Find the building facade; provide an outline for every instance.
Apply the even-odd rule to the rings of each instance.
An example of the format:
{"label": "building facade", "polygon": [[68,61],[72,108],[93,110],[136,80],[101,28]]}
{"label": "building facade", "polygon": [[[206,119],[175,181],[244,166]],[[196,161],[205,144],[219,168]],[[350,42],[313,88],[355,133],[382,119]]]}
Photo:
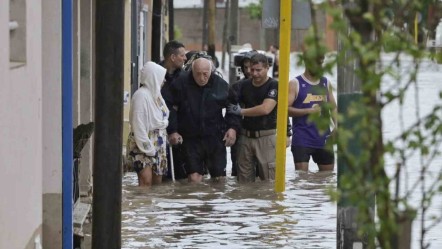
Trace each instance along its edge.
{"label": "building facade", "polygon": [[[96,0],[50,0],[40,1],[18,0],[0,0],[0,70],[1,79],[0,102],[0,170],[0,191],[2,198],[0,209],[0,248],[32,248],[59,249],[66,245],[62,242],[72,234],[65,235],[63,229],[63,214],[67,209],[63,205],[64,186],[63,181],[63,128],[62,121],[65,110],[63,108],[63,60],[63,4],[72,4],[71,22],[72,26],[72,94],[72,111],[72,128],[94,121],[95,89],[95,36],[95,22]],[[134,74],[144,62],[151,59],[152,50],[152,18],[153,0],[125,0],[124,69],[124,88],[127,93],[124,108],[125,117],[123,121],[127,122],[131,91],[134,80]],[[80,196],[91,196],[93,189],[92,179],[93,145],[92,137],[82,151],[78,184]],[[167,28],[167,15],[161,11],[160,20],[162,30]],[[160,1],[160,10],[167,9],[167,0]],[[166,41],[167,36],[160,39]],[[70,208],[72,214],[72,204]]]}
{"label": "building facade", "polygon": [[1,0],[0,5],[0,64],[1,85],[0,98],[0,130],[2,139],[0,139],[0,165],[2,172],[0,176],[0,190],[3,201],[0,207],[0,248],[34,248],[34,244],[41,244],[43,228],[42,224],[43,180],[43,126],[44,112],[43,108],[42,49],[42,5],[33,1],[17,0],[13,1]]}
{"label": "building facade", "polygon": [[[202,4],[192,4],[198,1],[185,1],[176,5],[174,10],[175,18],[175,27],[182,36],[179,40],[183,42],[188,50],[201,50],[203,42],[203,30],[205,23],[203,22],[204,12]],[[267,50],[270,45],[275,44],[279,44],[279,30],[275,29],[263,29],[261,25],[261,20],[251,18],[249,13],[247,7],[252,1],[239,1],[238,20],[238,45],[250,43],[254,49],[261,50]],[[325,34],[326,39],[325,41],[327,46],[330,51],[336,51],[337,45],[335,32],[328,28],[333,19],[320,10],[315,18],[321,34]],[[224,25],[228,24],[229,19],[225,17],[225,4],[217,4],[215,21],[216,47],[218,51],[222,50],[223,29]],[[291,47],[291,51],[299,51],[301,45],[306,34],[306,30],[292,30]]]}

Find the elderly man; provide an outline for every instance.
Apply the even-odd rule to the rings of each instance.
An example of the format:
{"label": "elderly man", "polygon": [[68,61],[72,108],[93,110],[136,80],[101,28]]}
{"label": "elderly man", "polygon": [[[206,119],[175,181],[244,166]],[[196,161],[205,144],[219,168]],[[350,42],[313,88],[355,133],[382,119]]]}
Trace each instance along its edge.
{"label": "elderly man", "polygon": [[223,116],[222,109],[227,107],[228,101],[228,84],[219,76],[212,72],[212,62],[204,57],[194,60],[190,71],[184,72],[173,82],[167,92],[164,96],[166,103],[170,109],[169,125],[167,129],[170,143],[175,144],[182,143],[185,161],[185,168],[188,175],[189,182],[197,183],[202,181],[205,170],[207,167],[212,179],[218,180],[224,178],[226,174],[226,146],[231,146],[236,141],[236,134],[239,128],[239,118],[229,114]]}

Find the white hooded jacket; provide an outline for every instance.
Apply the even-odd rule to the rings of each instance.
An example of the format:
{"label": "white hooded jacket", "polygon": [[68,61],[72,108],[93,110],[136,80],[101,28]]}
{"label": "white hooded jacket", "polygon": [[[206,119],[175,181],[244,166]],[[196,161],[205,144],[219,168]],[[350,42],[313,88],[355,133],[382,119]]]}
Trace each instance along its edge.
{"label": "white hooded jacket", "polygon": [[164,80],[166,72],[166,69],[159,65],[153,62],[147,62],[141,71],[140,82],[141,86],[134,94],[131,101],[131,107],[129,115],[129,121],[138,149],[149,156],[155,156],[156,150],[152,140],[148,135],[149,131],[160,129],[167,129],[168,123],[169,111],[161,95],[161,86]]}

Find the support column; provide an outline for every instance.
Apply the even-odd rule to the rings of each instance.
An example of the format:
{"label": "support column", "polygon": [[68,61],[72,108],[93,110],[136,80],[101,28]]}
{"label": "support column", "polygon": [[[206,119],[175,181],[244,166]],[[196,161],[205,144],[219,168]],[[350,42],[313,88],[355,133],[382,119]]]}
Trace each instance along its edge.
{"label": "support column", "polygon": [[[92,78],[92,1],[88,0],[80,0],[80,10],[81,14],[80,27],[80,85],[80,104],[79,102],[80,110],[80,124],[86,124],[93,121],[92,112],[93,107],[92,100],[92,87],[93,83]],[[90,139],[83,149],[81,156],[79,174],[80,196],[88,195],[91,189],[92,185],[92,139]]]}
{"label": "support column", "polygon": [[[352,104],[363,102],[362,81],[357,75],[356,72],[360,66],[361,62],[353,59],[352,50],[344,48],[342,41],[338,40],[338,49],[339,53],[344,53],[343,63],[338,65],[338,113],[343,116],[343,122],[340,123],[339,128],[348,131],[354,130],[355,124],[361,123],[361,116],[351,116],[348,111]],[[342,197],[338,200],[337,217],[337,249],[368,248],[369,242],[366,236],[359,236],[358,231],[360,227],[367,224],[360,224],[357,219],[359,211],[358,207],[349,200],[349,190],[342,187],[342,178],[351,174],[351,166],[346,163],[342,154],[338,154],[338,188],[342,193]],[[348,140],[348,153],[357,158],[359,158],[364,147],[363,140],[358,132],[354,132],[353,137]],[[360,24],[354,26],[354,31],[350,26],[347,32],[359,32],[365,42],[369,42],[371,38],[371,29],[363,29],[368,26],[364,26]],[[372,221],[374,219],[375,205],[375,196],[368,192],[365,198]],[[359,170],[368,169],[374,165],[368,163],[364,165],[358,165]],[[372,181],[372,177],[368,174],[364,176],[367,182]],[[366,172],[372,172],[370,169]]]}
{"label": "support column", "polygon": [[124,1],[118,0],[96,0],[96,44],[95,48],[96,52],[95,80],[96,84],[95,95],[95,115],[93,183],[94,187],[93,196],[93,204],[92,249],[121,249],[121,213],[122,179],[122,137],[123,115],[123,85],[124,47]]}
{"label": "support column", "polygon": [[61,1],[55,0],[47,0],[41,2],[42,6],[42,45],[42,76],[43,82],[42,89],[42,97],[43,155],[43,212],[42,216],[43,220],[43,248],[48,249],[62,249],[62,170],[60,166],[62,163],[62,148],[60,145],[62,142],[62,126],[61,122],[62,116],[62,99],[60,94],[62,90],[61,82],[62,76],[61,60],[62,56],[61,32],[62,28],[61,15]]}
{"label": "support column", "polygon": [[80,123],[80,80],[80,70],[81,64],[80,60],[81,32],[81,22],[80,24],[82,18],[80,14],[81,13],[80,6],[80,1],[73,1],[73,128],[77,127]]}
{"label": "support column", "polygon": [[[233,45],[237,45],[238,43],[238,23],[239,15],[238,0],[231,0],[230,13],[230,17],[229,19],[230,23],[229,42],[229,49]],[[231,66],[229,62],[229,84],[233,84],[236,80],[236,68]],[[233,62],[232,53],[231,49],[230,49],[229,50],[229,54],[230,62],[234,63]]]}
{"label": "support column", "polygon": [[[161,19],[163,18],[162,11],[162,1],[156,0],[157,1],[153,1],[153,7],[152,28],[152,61],[157,62],[159,62],[161,58],[161,52],[162,50],[161,45],[162,35],[158,35],[163,33],[162,21]],[[142,52],[141,50],[140,53]]]}

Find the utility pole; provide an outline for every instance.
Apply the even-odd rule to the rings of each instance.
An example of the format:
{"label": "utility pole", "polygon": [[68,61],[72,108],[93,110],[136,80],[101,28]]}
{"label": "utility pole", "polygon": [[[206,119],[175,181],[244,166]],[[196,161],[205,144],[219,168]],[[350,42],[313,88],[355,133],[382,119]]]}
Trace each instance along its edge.
{"label": "utility pole", "polygon": [[204,49],[204,45],[208,44],[208,12],[209,0],[204,0],[203,7],[203,14],[202,31],[202,42],[201,47],[202,51]]}
{"label": "utility pole", "polygon": [[222,50],[221,69],[224,70],[225,68],[225,54],[227,50],[228,52],[228,47],[227,42],[228,44],[227,37],[227,33],[229,22],[229,12],[230,0],[226,0],[225,6],[224,11],[225,9],[224,16],[224,20],[222,40]]}
{"label": "utility pole", "polygon": [[291,0],[281,0],[280,5],[280,12],[279,31],[281,39],[280,44],[280,64],[278,90],[278,103],[286,103],[277,106],[277,120],[276,153],[275,187],[275,191],[280,193],[285,191],[286,151],[287,132],[288,108],[289,76],[290,61],[291,33],[292,4]]}
{"label": "utility pole", "polygon": [[131,3],[131,23],[132,21],[131,28],[131,96],[138,88],[138,67],[139,69],[138,62],[138,10],[137,1],[132,0]]}
{"label": "utility pole", "polygon": [[[156,0],[153,2],[152,29],[152,61],[156,62],[160,62],[161,58],[161,48],[162,30],[161,20],[162,16],[162,1]],[[141,54],[144,51],[140,51]]]}
{"label": "utility pole", "polygon": [[238,21],[239,17],[238,12],[239,11],[238,7],[238,0],[231,0],[230,11],[230,16],[229,20],[230,22],[229,43],[229,56],[230,60],[229,67],[229,84],[233,84],[236,80],[236,69],[230,65],[233,60],[232,56],[231,45],[235,45],[238,44]]}
{"label": "utility pole", "polygon": [[[348,116],[348,109],[352,103],[362,101],[361,81],[355,74],[355,65],[351,63],[347,64],[338,64],[338,73],[337,77],[338,85],[338,113],[344,116]],[[362,248],[363,243],[358,239],[357,232],[358,227],[353,224],[357,224],[357,207],[352,206],[344,197],[338,202],[337,213],[337,249],[342,249],[353,248],[353,244],[361,246],[356,248]],[[350,172],[349,166],[343,163],[342,157],[338,152],[338,185],[338,189],[341,189],[341,178]],[[361,151],[362,146],[356,138],[353,138],[349,143],[350,152],[354,155],[359,155]],[[342,42],[338,40],[338,50],[341,53],[345,53],[343,61],[351,61],[351,52],[344,50]],[[340,128],[351,129],[351,121],[344,117],[344,121],[340,124]]]}
{"label": "utility pole", "polygon": [[[351,117],[349,114],[349,107],[354,103],[359,103],[363,102],[362,80],[355,73],[361,65],[361,61],[355,60],[351,50],[345,48],[342,41],[338,39],[338,49],[339,53],[344,53],[343,63],[338,63],[338,75],[337,79],[338,83],[338,113],[343,116],[343,121],[339,125],[339,129],[351,130],[354,129],[355,124],[360,122],[361,117]],[[342,196],[338,202],[337,215],[337,249],[364,248],[368,248],[368,239],[358,236],[358,230],[362,225],[358,220],[358,207],[354,206],[348,198],[348,190],[342,188],[342,179],[344,175],[350,174],[350,166],[345,161],[343,155],[338,153],[338,187],[342,192]],[[373,29],[371,25],[365,21],[361,21],[362,13],[368,12],[368,6],[364,9],[360,8],[359,12],[354,11],[347,15],[349,22],[348,34],[352,31],[360,34],[364,43],[370,42]],[[349,153],[358,159],[364,146],[359,134],[355,134],[349,139],[347,148]],[[374,214],[375,202],[375,196],[367,193],[366,200],[372,215]],[[364,168],[370,173],[369,167],[374,167],[371,165],[359,165],[361,171]],[[346,8],[353,10],[354,6],[362,6],[359,4],[347,4]],[[367,181],[371,181],[368,173],[365,177]],[[378,155],[372,155],[374,158]],[[373,215],[370,219],[374,219]]]}
{"label": "utility pole", "polygon": [[169,0],[168,5],[169,14],[168,12],[169,18],[169,41],[172,40],[174,40],[174,0]]}
{"label": "utility pole", "polygon": [[96,57],[96,70],[95,113],[93,187],[93,206],[92,249],[114,249],[121,248],[121,208],[122,186],[122,139],[123,117],[123,92],[124,86],[123,82],[124,60],[124,1],[116,0],[96,0]]}
{"label": "utility pole", "polygon": [[216,43],[215,27],[216,6],[215,0],[209,0],[208,15],[208,50],[207,52],[213,59],[215,63],[215,41]]}

